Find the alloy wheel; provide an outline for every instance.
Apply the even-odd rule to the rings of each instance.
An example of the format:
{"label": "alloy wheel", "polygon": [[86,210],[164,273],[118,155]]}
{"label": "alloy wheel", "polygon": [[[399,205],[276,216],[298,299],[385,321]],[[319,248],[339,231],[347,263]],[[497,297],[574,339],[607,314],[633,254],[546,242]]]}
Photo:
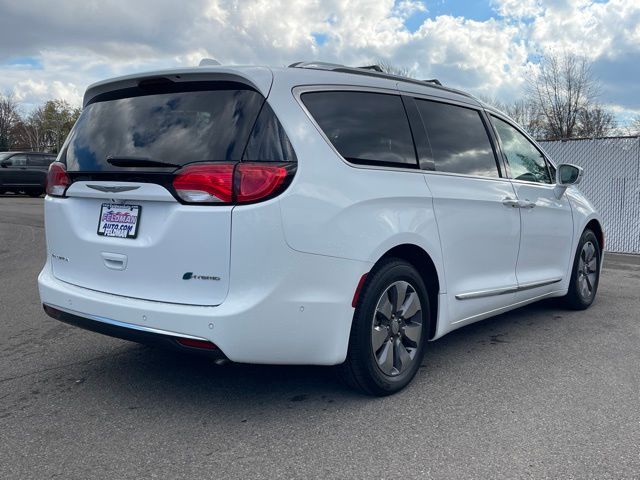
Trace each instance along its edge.
{"label": "alloy wheel", "polygon": [[414,360],[420,344],[422,333],[422,309],[419,297],[414,287],[406,281],[396,281],[384,290],[379,299],[374,313],[371,334],[371,345],[376,362],[381,371],[388,376],[396,376],[407,370]]}
{"label": "alloy wheel", "polygon": [[583,246],[580,254],[578,266],[578,278],[577,280],[579,295],[586,300],[590,299],[594,295],[597,278],[597,262],[596,249],[594,245],[591,241],[587,241]]}

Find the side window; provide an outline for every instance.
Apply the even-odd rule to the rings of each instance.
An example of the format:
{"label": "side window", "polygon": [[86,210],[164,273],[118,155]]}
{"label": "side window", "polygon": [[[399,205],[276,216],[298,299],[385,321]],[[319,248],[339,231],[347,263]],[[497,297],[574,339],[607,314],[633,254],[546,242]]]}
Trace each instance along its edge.
{"label": "side window", "polygon": [[49,160],[48,162],[48,157],[41,155],[28,155],[28,165],[31,166],[48,166],[50,162]]}
{"label": "side window", "polygon": [[499,177],[500,175],[493,148],[480,113],[475,110],[458,106],[420,99],[416,99],[419,111],[427,131],[432,151],[436,171],[488,177]]}
{"label": "side window", "polygon": [[11,157],[10,156],[11,166],[16,167],[26,166],[27,164],[27,159],[26,155],[15,155]]}
{"label": "side window", "polygon": [[267,102],[265,102],[259,115],[254,125],[250,136],[242,159],[249,161],[284,161],[288,162],[297,160],[294,150],[280,122]]}
{"label": "side window", "polygon": [[527,138],[511,125],[495,117],[491,117],[501,142],[502,148],[508,162],[512,178],[516,180],[520,180],[548,184],[552,183],[545,159],[541,153]]}
{"label": "side window", "polygon": [[342,91],[307,92],[301,96],[303,102],[320,127],[340,154],[349,162],[360,164],[418,168],[416,154],[409,124],[401,97],[397,95],[364,92]]}

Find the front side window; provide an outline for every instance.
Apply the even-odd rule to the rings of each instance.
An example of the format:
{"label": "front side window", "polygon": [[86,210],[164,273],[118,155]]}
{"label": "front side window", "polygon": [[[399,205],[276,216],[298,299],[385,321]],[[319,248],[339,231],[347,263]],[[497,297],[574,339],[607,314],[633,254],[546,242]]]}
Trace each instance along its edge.
{"label": "front side window", "polygon": [[525,136],[512,126],[496,117],[491,117],[497,132],[510,169],[512,179],[548,184],[552,183],[550,174],[544,157],[541,153]]}
{"label": "front side window", "polygon": [[494,152],[483,121],[478,111],[459,106],[420,99],[416,99],[419,111],[427,131],[432,151],[436,171],[487,177],[496,177],[500,176]]}
{"label": "front side window", "polygon": [[417,168],[417,159],[410,127],[401,97],[397,95],[349,91],[323,91],[305,93],[301,97],[304,104],[338,152],[349,162],[360,164]]}

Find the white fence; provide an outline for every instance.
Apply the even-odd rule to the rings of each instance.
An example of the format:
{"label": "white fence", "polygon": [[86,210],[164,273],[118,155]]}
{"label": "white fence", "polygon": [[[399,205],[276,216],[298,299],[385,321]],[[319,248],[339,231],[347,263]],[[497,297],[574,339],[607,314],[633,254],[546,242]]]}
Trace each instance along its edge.
{"label": "white fence", "polygon": [[542,146],[556,163],[573,163],[585,169],[583,181],[579,187],[599,211],[602,216],[605,230],[605,249],[612,252],[640,253],[640,137],[613,137],[609,138],[540,142]]}

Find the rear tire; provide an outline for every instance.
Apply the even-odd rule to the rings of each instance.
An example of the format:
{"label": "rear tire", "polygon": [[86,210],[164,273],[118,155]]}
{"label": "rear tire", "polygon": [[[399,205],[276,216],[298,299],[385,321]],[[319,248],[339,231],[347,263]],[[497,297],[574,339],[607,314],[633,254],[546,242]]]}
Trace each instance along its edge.
{"label": "rear tire", "polygon": [[569,289],[567,295],[563,298],[565,306],[571,309],[578,310],[583,310],[589,307],[593,302],[596,295],[599,282],[601,259],[600,245],[596,236],[592,230],[586,229],[583,233],[578,244],[573,264]]}
{"label": "rear tire", "polygon": [[418,272],[412,265],[401,259],[389,258],[374,269],[368,276],[357,303],[351,331],[346,361],[338,367],[339,375],[349,386],[370,395],[384,396],[396,393],[410,383],[420,367],[424,353],[429,331],[430,314],[428,293],[423,280]]}

